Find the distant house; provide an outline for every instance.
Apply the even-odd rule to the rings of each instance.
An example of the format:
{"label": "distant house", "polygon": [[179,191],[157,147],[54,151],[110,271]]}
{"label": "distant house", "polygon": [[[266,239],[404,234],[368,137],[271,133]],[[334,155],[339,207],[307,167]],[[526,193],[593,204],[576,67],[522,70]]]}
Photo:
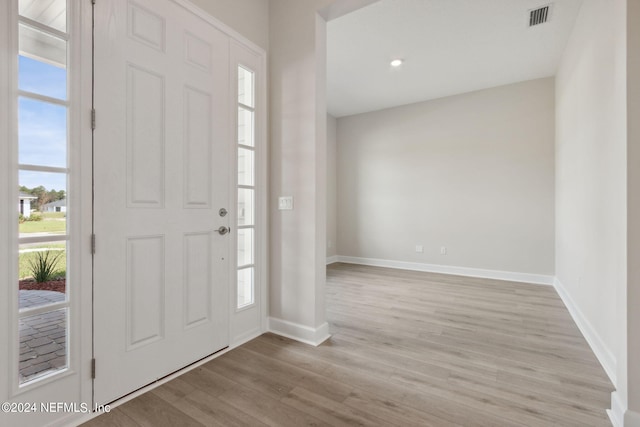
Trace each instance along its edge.
{"label": "distant house", "polygon": [[41,207],[41,211],[44,212],[66,212],[66,199],[62,199],[56,201],[45,204]]}
{"label": "distant house", "polygon": [[19,200],[18,209],[20,214],[27,218],[31,215],[31,205],[32,201],[37,199],[37,197],[31,195],[23,192],[19,192]]}

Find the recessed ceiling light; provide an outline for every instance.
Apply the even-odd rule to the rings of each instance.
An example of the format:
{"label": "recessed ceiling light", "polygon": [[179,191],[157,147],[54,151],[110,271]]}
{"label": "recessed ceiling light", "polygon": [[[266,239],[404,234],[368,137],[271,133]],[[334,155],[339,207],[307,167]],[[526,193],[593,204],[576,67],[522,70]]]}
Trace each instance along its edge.
{"label": "recessed ceiling light", "polygon": [[399,59],[395,59],[391,61],[390,64],[393,67],[398,67],[403,64],[403,60]]}

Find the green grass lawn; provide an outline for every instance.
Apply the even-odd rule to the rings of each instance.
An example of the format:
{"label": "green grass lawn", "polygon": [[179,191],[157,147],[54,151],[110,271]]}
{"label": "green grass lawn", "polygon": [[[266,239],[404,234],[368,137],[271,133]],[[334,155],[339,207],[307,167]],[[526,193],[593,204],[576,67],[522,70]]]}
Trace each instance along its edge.
{"label": "green grass lawn", "polygon": [[64,234],[66,230],[66,221],[59,220],[53,219],[48,220],[43,218],[43,220],[39,221],[26,221],[19,225],[19,233],[43,233]]}
{"label": "green grass lawn", "polygon": [[[35,259],[36,254],[35,252],[19,253],[19,279],[23,279],[32,277],[30,261]],[[66,266],[66,252],[64,243],[53,243],[49,244],[41,245],[27,248],[30,249],[41,249],[46,248],[51,249],[63,249],[63,255],[58,260],[56,264],[56,270],[59,272],[60,276],[65,276]],[[55,250],[52,255],[59,251]]]}
{"label": "green grass lawn", "polygon": [[66,213],[64,212],[45,212],[39,214],[45,219],[51,218],[54,219],[61,219],[66,217]]}

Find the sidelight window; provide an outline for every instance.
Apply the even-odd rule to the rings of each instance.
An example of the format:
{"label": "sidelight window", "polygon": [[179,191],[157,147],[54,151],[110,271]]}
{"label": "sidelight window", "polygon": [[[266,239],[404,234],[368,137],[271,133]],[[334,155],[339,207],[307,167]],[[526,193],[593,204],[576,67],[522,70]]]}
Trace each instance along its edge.
{"label": "sidelight window", "polygon": [[256,194],[255,141],[255,74],[244,66],[238,66],[238,73],[237,138],[237,217],[237,308],[245,308],[255,303],[255,219]]}
{"label": "sidelight window", "polygon": [[18,293],[19,381],[21,385],[66,369],[69,365],[67,336],[69,315],[68,264],[67,253],[69,237],[67,224],[68,216],[68,156],[69,136],[68,55],[67,0],[19,0],[17,117],[18,121],[18,206],[19,212],[18,235]]}

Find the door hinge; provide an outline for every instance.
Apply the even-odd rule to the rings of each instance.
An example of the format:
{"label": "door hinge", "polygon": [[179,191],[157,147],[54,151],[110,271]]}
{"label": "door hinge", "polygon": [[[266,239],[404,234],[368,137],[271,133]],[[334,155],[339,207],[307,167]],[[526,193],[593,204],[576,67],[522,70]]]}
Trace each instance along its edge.
{"label": "door hinge", "polygon": [[91,361],[91,378],[94,379],[96,378],[96,360],[94,357]]}
{"label": "door hinge", "polygon": [[91,129],[94,130],[96,129],[96,111],[97,110],[93,109],[91,111]]}
{"label": "door hinge", "polygon": [[91,254],[94,255],[95,255],[96,251],[96,236],[97,235],[93,234],[91,236]]}

